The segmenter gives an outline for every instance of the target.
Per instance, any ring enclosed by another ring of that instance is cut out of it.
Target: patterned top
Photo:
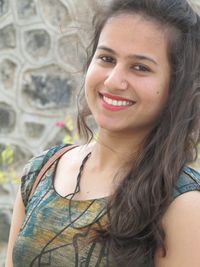
[[[108,198],[102,198],[98,199],[81,201],[73,200],[63,197],[56,192],[53,179],[56,168],[57,162],[52,165],[43,177],[30,200],[28,198],[34,181],[40,169],[51,156],[61,148],[61,146],[57,146],[39,156],[34,158],[26,165],[24,174],[21,185],[22,197],[25,207],[25,219],[17,238],[13,252],[13,263],[14,267],[40,267],[44,266],[55,267],[64,267],[68,266],[79,267],[114,267],[109,258],[109,247],[107,243],[103,244],[96,241],[92,240],[94,229],[102,229],[106,223],[106,218],[105,209]],[[179,178],[173,193],[174,197],[186,192],[196,190],[200,190],[200,174],[187,166]]]

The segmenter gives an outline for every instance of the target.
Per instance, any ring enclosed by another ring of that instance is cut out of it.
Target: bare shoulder
[[[82,160],[91,150],[91,148],[92,144],[90,145],[80,145],[75,147],[64,154],[59,161],[59,167],[62,168],[64,166],[69,165],[67,164],[72,165],[77,163],[79,164]]]
[[[155,266],[158,267],[179,267],[177,266],[186,267],[191,266],[196,267],[200,266],[200,255],[199,251],[200,243],[200,191],[193,191],[182,194],[178,197],[172,202],[163,218],[163,226],[165,231],[166,237],[166,246],[167,252],[166,257],[163,258],[159,252],[156,253],[155,260]]]
[[[198,225],[200,231],[200,221],[197,219],[200,219],[200,192],[198,191],[192,191],[183,194],[178,197],[172,202],[167,211],[163,219],[163,224],[167,231],[168,230],[172,230],[176,227],[174,226],[186,227],[185,231],[187,228],[189,232],[190,230],[192,230],[190,226],[193,226]],[[180,230],[180,228],[175,230],[177,231],[176,232]]]
[[[79,168],[81,163],[84,158],[91,150],[90,145],[81,145],[72,149],[67,152],[60,158],[57,168],[57,174],[63,173],[76,172]]]
[[[60,159],[58,163],[54,179],[54,186],[56,190],[60,195],[65,196],[73,192],[74,192],[74,188],[76,187],[78,173],[79,173],[80,166],[85,156],[89,153],[91,149],[90,146],[82,145],[84,146],[78,146],[65,153]]]

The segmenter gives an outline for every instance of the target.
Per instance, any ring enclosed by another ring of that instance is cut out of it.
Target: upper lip
[[[124,101],[135,102],[135,101],[119,96],[115,95],[112,95],[108,93],[99,93],[102,95],[111,99],[120,101]]]

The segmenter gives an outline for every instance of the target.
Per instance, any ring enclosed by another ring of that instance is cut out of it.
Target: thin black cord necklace
[[[71,195],[70,199],[69,200],[68,210],[69,212],[69,220],[71,225],[72,225],[74,220],[72,220],[71,211],[71,203],[73,199],[73,198],[76,194],[80,192],[80,183],[83,170],[85,166],[85,164],[91,155],[91,152],[89,152],[82,161],[81,165],[79,169],[79,172],[77,176],[77,181],[75,189],[73,193],[68,195],[68,196]],[[95,200],[93,200],[89,205],[87,209],[92,205]]]
[[[91,201],[86,209],[74,219],[72,221],[71,216],[71,202],[75,194],[78,194],[76,193],[80,192],[80,181],[84,166],[91,154],[91,152],[86,155],[86,156],[82,161],[81,165],[79,169],[79,172],[77,176],[77,183],[74,192],[67,195],[66,198],[69,196],[71,196],[69,200],[68,211],[69,209],[69,224],[65,227],[51,239],[49,241],[42,249],[39,255],[36,256],[32,261],[30,266],[34,266],[33,265],[38,259],[38,266],[41,266],[41,263],[42,257],[45,253],[46,250],[51,243],[63,232],[68,228],[71,226],[73,226],[73,228],[77,228],[78,229],[83,227],[74,227],[73,225],[78,219],[82,217],[82,215],[91,207],[95,200]],[[86,226],[87,225],[83,226],[86,227]],[[102,214],[101,216],[103,216]],[[94,223],[93,221],[92,223]]]
[[[73,193],[69,193],[69,194],[65,196],[65,198],[69,198],[70,195],[70,200],[72,200],[75,195],[80,192],[80,182],[82,174],[85,164],[91,155],[91,152],[89,152],[82,161],[81,165],[79,169],[79,172],[77,176],[77,181],[75,189]]]

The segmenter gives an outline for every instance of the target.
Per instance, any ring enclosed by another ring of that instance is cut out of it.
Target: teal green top
[[[108,199],[104,198],[82,201],[70,200],[58,194],[54,187],[54,175],[57,163],[55,162],[43,177],[30,200],[28,198],[35,179],[40,169],[55,152],[59,150],[62,146],[56,146],[41,155],[34,158],[26,165],[21,184],[22,197],[25,207],[26,216],[16,241],[13,252],[13,263],[14,267],[48,266],[55,267],[64,267],[68,266],[81,267],[114,267],[109,259],[109,247],[107,243],[99,243],[92,239],[94,230],[104,228],[106,221],[105,207]],[[200,174],[187,166],[183,171],[178,180],[173,193],[174,197],[186,192],[196,190],[200,190]]]

